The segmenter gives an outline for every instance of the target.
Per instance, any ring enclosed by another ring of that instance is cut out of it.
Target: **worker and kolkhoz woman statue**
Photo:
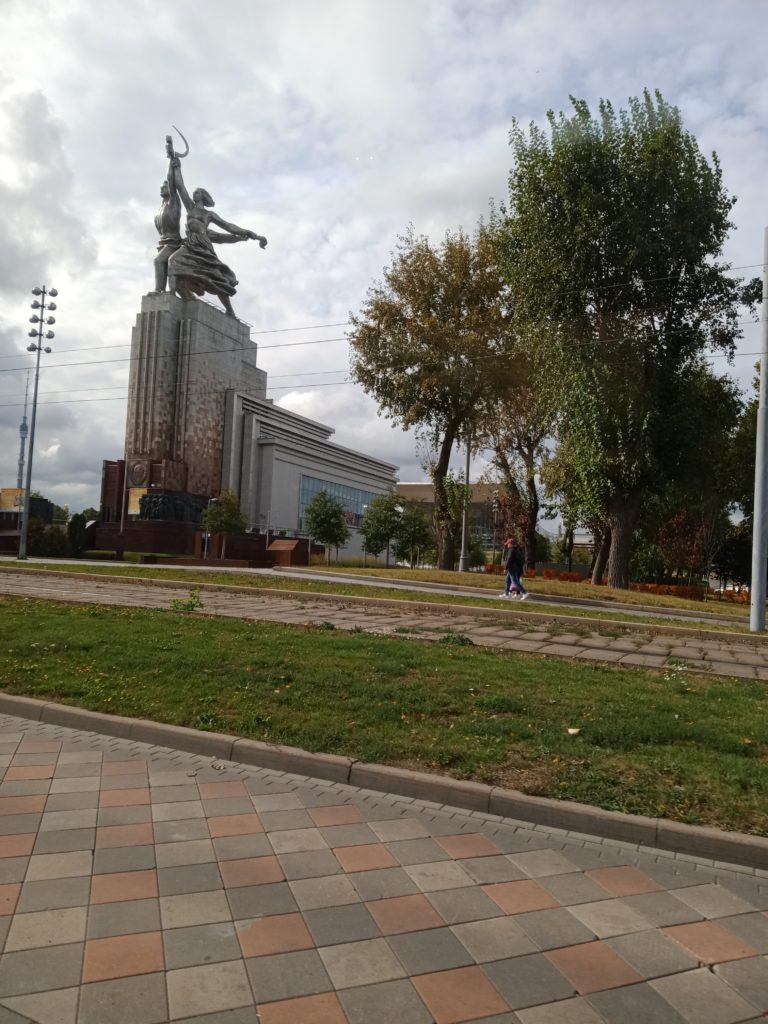
[[[228,315],[235,316],[230,300],[235,293],[238,282],[234,272],[217,257],[212,244],[225,244],[257,239],[262,250],[268,244],[265,237],[226,221],[213,211],[214,200],[204,188],[196,188],[190,197],[184,183],[181,171],[181,161],[189,152],[188,144],[179,131],[186,148],[184,153],[175,153],[171,136],[166,136],[166,151],[169,161],[167,177],[160,190],[162,205],[154,220],[160,237],[155,262],[155,294],[169,290],[186,299],[208,293],[218,297]],[[187,212],[186,229],[183,238],[181,232],[182,203]],[[222,231],[212,230],[211,225],[217,225]]]

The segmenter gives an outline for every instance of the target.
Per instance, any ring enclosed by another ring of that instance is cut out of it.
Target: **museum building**
[[[395,488],[395,465],[332,443],[333,428],[281,408],[266,397],[267,373],[256,366],[257,349],[247,324],[198,299],[186,299],[169,292],[144,295],[132,336],[128,405],[124,458],[103,463],[100,519],[96,539],[97,547],[190,554],[199,546],[200,517],[209,500],[228,488],[236,491],[253,536],[304,537],[303,516],[307,504],[322,490],[342,501],[353,534],[345,552],[362,553],[362,542],[356,529],[370,500]]]

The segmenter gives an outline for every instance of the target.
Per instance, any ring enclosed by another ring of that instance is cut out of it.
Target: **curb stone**
[[[358,788],[394,794],[574,832],[761,869],[768,867],[768,838],[616,812],[577,803],[533,796],[489,785],[390,766],[369,764],[354,759],[150,721],[102,713],[0,692],[0,713],[22,718],[144,742],[229,761],[324,779]]]

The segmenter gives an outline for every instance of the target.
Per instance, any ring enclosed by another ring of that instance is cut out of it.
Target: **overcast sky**
[[[570,93],[594,103],[601,95],[622,106],[647,85],[678,105],[704,151],[720,154],[727,189],[738,196],[726,256],[749,277],[760,273],[768,175],[766,40],[767,0],[578,0],[467,0],[282,0],[221,0],[217,3],[97,0],[0,0],[0,231],[0,486],[15,486],[26,373],[30,288],[43,282],[60,290],[52,355],[43,357],[32,486],[74,511],[98,502],[102,460],[122,457],[130,335],[142,295],[153,287],[154,215],[165,170],[164,139],[176,123],[192,146],[184,167],[188,185],[208,188],[221,215],[269,237],[266,251],[251,243],[228,247],[223,256],[241,279],[234,310],[258,332],[259,365],[270,373],[268,396],[286,407],[336,427],[335,441],[397,463],[403,480],[423,478],[413,438],[377,416],[376,405],[346,379],[349,359],[344,325],[386,263],[399,235],[409,223],[434,239],[459,226],[472,230],[492,199],[504,199],[509,166],[508,131],[511,119],[541,121],[548,108],[565,109]],[[731,371],[746,387],[759,345],[758,329],[749,325]]]

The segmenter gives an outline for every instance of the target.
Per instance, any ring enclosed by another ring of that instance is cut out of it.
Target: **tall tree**
[[[203,526],[208,533],[223,536],[221,557],[226,558],[226,543],[228,537],[244,532],[247,525],[247,519],[240,511],[240,500],[237,494],[231,490],[224,490],[217,499],[212,500],[207,506],[202,517]]]
[[[330,564],[330,555],[331,547],[339,547],[344,545],[349,538],[351,533],[347,523],[347,519],[344,507],[340,501],[324,491],[320,491],[305,508],[303,517],[304,527],[311,538],[326,546],[327,563]]]
[[[590,506],[603,509],[611,540],[608,576],[611,587],[627,587],[631,537],[645,495],[662,484],[685,457],[686,434],[675,429],[686,416],[681,400],[690,371],[708,345],[730,352],[739,335],[738,308],[746,293],[720,258],[734,200],[724,189],[717,155],[706,160],[675,107],[647,91],[618,112],[603,99],[595,117],[585,102],[572,98],[572,115],[549,113],[547,130],[531,125],[527,132],[515,121],[510,138],[514,161],[509,180],[509,203],[497,222],[506,275],[514,291],[516,316],[546,329],[551,378],[559,414],[559,435],[568,446],[571,470]]]
[[[434,488],[434,521],[440,568],[454,569],[456,546],[456,524],[445,485],[454,445],[473,435],[487,402],[491,402],[508,369],[504,359],[512,340],[507,288],[499,271],[494,243],[487,228],[480,224],[473,237],[460,230],[448,233],[438,246],[411,230],[401,237],[390,265],[383,271],[383,280],[372,285],[358,315],[351,314],[352,375],[377,402],[385,415],[404,428],[414,427],[421,431],[435,455],[430,467]]]
[[[385,495],[381,495],[373,499],[366,509],[360,525],[360,531],[365,541],[366,549],[376,556],[383,550],[386,550],[386,566],[389,567],[390,545],[397,533],[403,511],[401,502],[393,492]]]

